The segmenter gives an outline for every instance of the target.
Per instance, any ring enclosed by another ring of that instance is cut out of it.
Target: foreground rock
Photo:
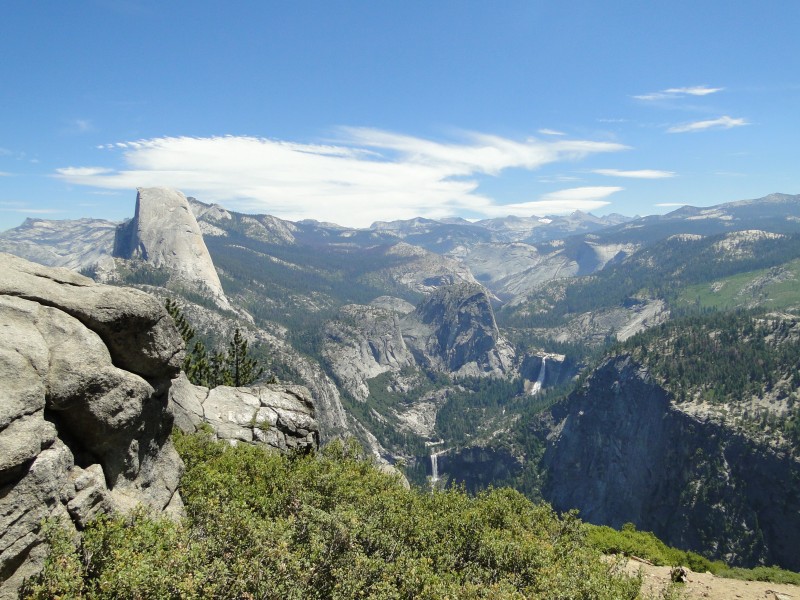
[[[270,384],[258,387],[245,387],[237,388],[222,386],[213,389],[192,385],[183,373],[175,382],[170,391],[170,398],[176,426],[186,433],[192,433],[201,429],[206,425],[212,428],[217,438],[235,443],[239,442],[264,444],[283,451],[316,449],[319,442],[319,431],[314,416],[314,407],[309,391],[302,386],[280,384]]]
[[[158,300],[140,291],[100,285],[70,271],[39,266],[13,256],[0,253],[0,497],[0,597],[13,597],[23,578],[39,570],[45,551],[39,532],[42,519],[56,516],[77,531],[100,512],[127,510],[140,504],[158,511],[182,512],[182,501],[176,489],[184,466],[169,440],[172,427],[167,395],[172,378],[178,374],[182,357],[182,339]]]

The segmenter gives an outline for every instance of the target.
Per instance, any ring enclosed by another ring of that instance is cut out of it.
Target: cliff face
[[[627,521],[652,532],[670,544],[694,550],[743,565],[776,564],[794,570],[800,569],[800,549],[795,542],[800,534],[800,493],[795,482],[800,481],[800,461],[730,430],[716,422],[682,411],[649,374],[626,355],[608,360],[595,371],[584,386],[551,410],[548,441],[543,462],[549,478],[543,494],[559,511],[578,507],[582,518],[594,523],[619,527]]]
[[[483,287],[477,284],[462,283],[439,288],[428,296],[414,311],[402,320],[404,338],[419,362],[432,368],[464,375],[480,375],[488,373],[504,374],[513,366],[513,349],[500,335],[488,295]]]
[[[78,529],[100,512],[129,509],[140,503],[159,511],[181,512],[183,504],[176,490],[183,466],[169,439],[173,420],[167,410],[167,394],[172,378],[178,374],[182,356],[182,339],[158,300],[140,291],[99,285],[66,269],[49,269],[3,253],[0,262],[0,472],[0,597],[13,596],[22,579],[39,569],[44,552],[38,530],[45,517],[56,517]]]
[[[369,395],[367,380],[389,370],[396,370],[415,364],[414,359],[404,341],[400,327],[398,315],[393,311],[375,306],[355,305],[348,305],[341,308],[337,319],[325,324],[325,342],[322,354],[341,384],[356,400],[365,401]]]
[[[165,268],[181,281],[210,295],[226,309],[228,304],[210,255],[204,242],[202,233],[186,197],[179,191],[167,188],[140,188],[137,195],[136,210],[133,219],[120,226],[117,231],[114,253],[119,258],[140,260],[156,268]]]

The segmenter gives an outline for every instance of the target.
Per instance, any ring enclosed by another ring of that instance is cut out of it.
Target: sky
[[[614,212],[632,216],[667,212],[682,205],[704,206],[779,193],[800,194],[800,35],[800,3],[796,0],[652,0],[514,0],[292,1],[4,0],[0,10],[0,231],[20,224],[25,218],[68,219],[87,217],[120,220],[133,215],[137,187],[169,186],[204,201],[242,212],[265,213],[292,220],[314,219],[363,228],[376,220],[459,216],[470,219],[556,214],[581,210],[600,215]]]

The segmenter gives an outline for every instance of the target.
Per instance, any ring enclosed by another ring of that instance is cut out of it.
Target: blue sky
[[[416,216],[483,218],[508,214],[539,215],[576,210],[633,215],[665,212],[680,204],[708,205],[780,192],[800,193],[798,138],[800,128],[800,1],[534,1],[474,2],[470,0],[194,2],[134,0],[5,1],[0,26],[0,229],[16,226],[26,217],[122,219],[132,214],[137,186],[167,185],[231,209],[365,226],[373,221]]]

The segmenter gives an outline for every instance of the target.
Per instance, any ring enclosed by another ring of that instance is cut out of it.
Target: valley
[[[399,469],[416,487],[464,485],[469,492],[507,484],[560,510],[578,509],[583,520],[620,527],[629,521],[679,547],[745,567],[767,563],[800,570],[800,556],[792,541],[800,532],[800,420],[799,341],[800,197],[780,194],[706,208],[684,207],[666,215],[631,219],[615,215],[600,218],[585,214],[476,221],[416,219],[376,223],[364,229],[238,213],[162,188],[140,189],[133,218],[121,224],[87,219],[62,223],[37,219],[0,234],[0,250],[43,264],[78,270],[101,282],[137,287],[161,299],[174,298],[209,349],[241,329],[269,378],[305,385],[313,398],[321,442],[354,435],[379,462]]]

